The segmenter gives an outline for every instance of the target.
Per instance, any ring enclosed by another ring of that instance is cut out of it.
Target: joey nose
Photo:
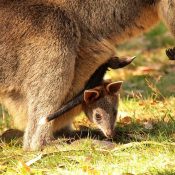
[[[114,134],[112,130],[107,130],[105,134],[107,138],[112,138]]]

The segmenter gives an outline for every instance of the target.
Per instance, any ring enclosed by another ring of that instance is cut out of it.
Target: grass
[[[110,142],[99,136],[98,139],[93,137],[93,131],[88,133],[88,137],[79,139],[73,139],[71,142],[69,138],[61,138],[57,140],[55,144],[49,146],[42,152],[24,152],[21,148],[22,138],[11,140],[10,143],[0,142],[0,174],[10,175],[13,174],[62,174],[67,175],[82,174],[99,175],[103,174],[108,175],[130,175],[134,174],[141,175],[175,175],[175,85],[175,66],[174,62],[169,61],[165,54],[165,47],[175,44],[170,38],[163,25],[161,24],[149,33],[142,37],[136,39],[123,45],[118,48],[118,54],[122,56],[129,55],[136,55],[137,57],[133,64],[122,70],[112,71],[108,73],[107,78],[111,78],[114,80],[124,80],[123,90],[122,90],[119,110],[119,114],[116,128],[117,136]],[[82,125],[93,128],[94,126],[81,114],[74,123],[76,128]],[[1,133],[5,130],[9,128],[10,121],[10,117],[6,117],[9,121],[3,120],[0,116],[0,129]],[[37,157],[39,160],[27,166],[25,163]],[[0,108],[1,114],[7,115],[4,109]],[[124,121],[127,117],[130,121]],[[42,157],[40,158],[41,153]]]

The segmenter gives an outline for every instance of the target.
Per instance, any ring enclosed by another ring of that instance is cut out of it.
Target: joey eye
[[[100,114],[96,113],[95,117],[97,121],[100,121],[102,118]]]

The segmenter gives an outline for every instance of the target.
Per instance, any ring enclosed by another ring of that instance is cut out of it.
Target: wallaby
[[[114,133],[114,129],[116,121],[117,116],[119,99],[118,98],[118,93],[121,87],[122,83],[121,81],[117,82],[106,82],[106,81],[102,84],[92,89],[86,90],[84,92],[84,102],[82,103],[83,109],[84,112],[91,122],[95,123],[98,128],[102,130],[102,131],[106,137],[112,138],[112,137]]]
[[[0,102],[5,105],[14,118],[14,126],[25,130],[23,146],[25,150],[34,150],[41,149],[47,143],[53,139],[53,132],[67,126],[72,120],[74,116],[72,113],[76,113],[76,109],[71,110],[70,113],[66,113],[67,118],[62,117],[44,125],[38,125],[40,118],[53,113],[59,109],[62,104],[68,101],[82,90],[86,82],[96,69],[110,58],[116,56],[115,46],[126,40],[147,30],[154,25],[161,19],[165,22],[174,35],[175,33],[175,15],[174,11],[175,5],[175,0],[83,0],[85,1],[76,0],[0,0],[0,96]]]

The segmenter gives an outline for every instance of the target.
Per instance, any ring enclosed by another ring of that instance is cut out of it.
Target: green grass
[[[128,175],[132,174],[143,175],[175,175],[175,85],[175,66],[174,62],[169,61],[165,54],[165,50],[169,45],[173,45],[174,41],[168,35],[164,26],[161,24],[149,33],[138,39],[136,39],[121,46],[118,50],[118,54],[122,56],[129,55],[136,55],[137,57],[133,64],[122,70],[112,71],[108,73],[107,78],[111,78],[114,80],[124,80],[121,96],[118,119],[116,127],[117,136],[110,142],[99,136],[99,140],[93,136],[93,131],[89,132],[89,137],[70,141],[70,138],[59,138],[56,143],[47,147],[43,152],[24,152],[22,149],[22,138],[12,140],[10,143],[0,142],[0,174],[8,175],[15,174],[55,174],[72,175],[76,174],[105,175]],[[93,128],[95,127],[85,118],[84,114],[81,114],[74,123],[77,129],[79,125],[84,125]],[[8,116],[8,121],[4,120],[0,117],[0,133],[9,128],[10,122],[10,117]],[[35,158],[42,153],[42,158],[27,167],[25,163]],[[4,115],[7,116],[7,114],[3,108],[0,108],[0,116]],[[132,120],[127,123],[122,122],[124,117],[128,117]],[[146,123],[151,123],[151,128],[146,128]]]

